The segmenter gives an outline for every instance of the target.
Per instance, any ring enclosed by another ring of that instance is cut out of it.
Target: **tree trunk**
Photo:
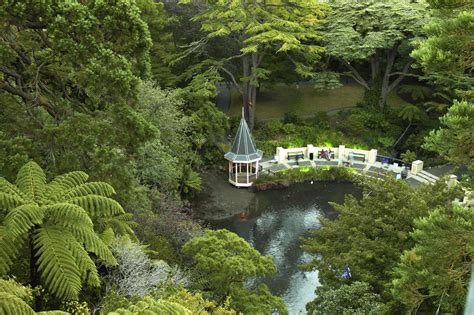
[[[398,45],[394,47],[388,52],[387,53],[387,58],[385,70],[383,75],[381,88],[379,102],[378,101],[378,106],[380,111],[383,112],[385,108],[386,102],[387,97],[389,93],[389,89],[390,77],[391,71],[394,63],[398,48]]]
[[[257,52],[253,52],[251,56],[251,74],[250,87],[249,110],[249,127],[251,131],[253,130],[255,121],[255,117],[256,103],[258,80],[257,75],[258,57]]]
[[[249,103],[250,99],[249,97],[250,83],[248,79],[250,75],[250,58],[247,54],[242,58],[243,66],[243,77],[246,78],[243,82],[242,85],[242,98],[243,102],[244,112],[245,119],[249,122]]]
[[[249,56],[247,55],[243,57],[243,77],[247,79],[242,83],[242,95],[245,117],[251,131],[254,127],[255,117],[256,102],[258,81],[257,75],[258,59],[258,53],[254,52]]]

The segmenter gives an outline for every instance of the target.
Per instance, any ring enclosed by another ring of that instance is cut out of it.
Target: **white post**
[[[457,182],[457,176],[453,174],[451,176],[450,174],[448,181],[447,186],[450,190],[451,189],[456,186]]]
[[[423,170],[423,161],[419,160],[415,160],[417,161],[412,162],[411,173],[415,175],[419,173]]]
[[[235,179],[236,185],[238,182],[237,178],[238,170],[238,163],[235,163]]]
[[[247,180],[247,184],[249,184],[249,163],[247,163],[246,166],[246,170]]]
[[[309,159],[311,153],[313,153],[313,160],[314,158],[314,146],[312,144],[308,144],[307,147],[307,157],[305,158]]]
[[[257,159],[256,164],[256,174],[255,172],[256,178],[258,178],[258,171],[259,173],[258,162],[259,162]]]
[[[232,166],[231,161],[228,161],[228,166],[229,172],[228,170],[229,175],[228,173],[228,178],[230,181],[231,177],[231,170]]]
[[[339,145],[338,152],[338,158],[340,159],[344,159],[345,151],[345,145]]]
[[[276,150],[276,160],[279,162],[284,161],[286,158],[285,154],[285,150],[281,147],[277,147]]]
[[[368,164],[374,164],[376,162],[377,154],[378,153],[376,149],[371,149],[368,154]]]

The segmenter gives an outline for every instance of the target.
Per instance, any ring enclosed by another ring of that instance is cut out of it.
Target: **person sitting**
[[[328,149],[328,151],[326,151],[326,159],[329,161],[331,159],[331,155],[332,153],[331,149]]]
[[[324,158],[325,152],[325,151],[326,150],[322,149],[319,151],[318,158]]]
[[[351,166],[353,166],[354,160],[354,156],[352,151],[351,150],[348,154],[348,159],[350,167]]]

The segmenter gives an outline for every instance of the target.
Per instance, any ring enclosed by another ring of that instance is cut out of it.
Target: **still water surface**
[[[315,298],[315,289],[319,284],[317,271],[311,272],[303,272],[298,269],[299,265],[308,261],[312,258],[300,249],[300,238],[312,230],[319,228],[319,220],[320,216],[334,217],[334,212],[328,202],[335,202],[342,203],[346,194],[360,195],[360,191],[350,183],[329,183],[300,184],[281,190],[272,190],[256,193],[246,211],[227,219],[209,221],[212,228],[226,228],[236,233],[245,239],[264,255],[271,255],[278,269],[278,273],[274,276],[263,279],[262,282],[267,284],[273,293],[284,298],[290,314],[305,314],[305,304]]]

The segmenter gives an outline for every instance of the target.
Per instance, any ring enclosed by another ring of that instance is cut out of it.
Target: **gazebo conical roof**
[[[263,152],[257,149],[245,119],[243,109],[242,112],[242,116],[239,127],[236,134],[231,150],[224,155],[225,158],[233,162],[248,162],[258,160],[262,158]]]

